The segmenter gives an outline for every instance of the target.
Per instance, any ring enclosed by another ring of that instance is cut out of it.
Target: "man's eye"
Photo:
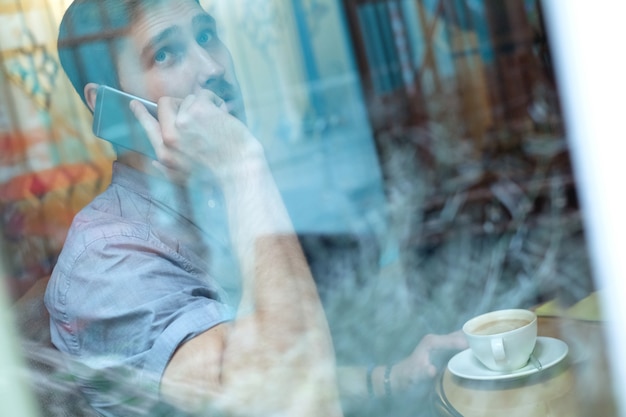
[[[208,30],[204,30],[206,31],[202,31],[197,37],[197,41],[199,45],[204,45],[210,42],[213,38],[213,33]]]
[[[163,50],[158,50],[160,51],[157,51],[154,57],[154,61],[157,63],[162,63],[168,60],[169,54],[167,51]]]

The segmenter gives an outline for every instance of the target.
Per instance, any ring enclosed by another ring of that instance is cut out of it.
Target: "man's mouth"
[[[222,81],[207,87],[214,93],[224,101],[227,112],[245,123],[245,113],[243,109],[243,102],[242,98],[234,86],[231,85],[224,81]]]

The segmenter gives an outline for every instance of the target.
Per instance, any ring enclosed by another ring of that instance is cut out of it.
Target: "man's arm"
[[[326,321],[310,271],[265,159],[261,146],[244,125],[214,105],[214,96],[208,90],[179,103],[169,99],[159,101],[159,124],[140,108],[135,112],[149,134],[163,165],[179,174],[201,172],[209,169],[219,181],[225,198],[233,247],[240,264],[243,280],[242,301],[235,321],[217,326],[181,346],[171,359],[163,377],[162,394],[178,403],[199,405],[204,399],[241,414],[262,415],[272,413],[299,417],[341,414],[336,386],[333,349]]]
[[[341,396],[346,398],[360,401],[364,398],[370,397],[375,398],[386,397],[388,393],[385,386],[386,375],[388,371],[389,392],[393,395],[407,391],[421,382],[433,378],[440,369],[436,367],[444,365],[433,359],[438,353],[449,354],[467,348],[467,343],[461,331],[441,335],[429,334],[424,336],[419,343],[409,355],[400,361],[394,364],[372,366],[371,368],[356,366],[338,367],[338,380]]]

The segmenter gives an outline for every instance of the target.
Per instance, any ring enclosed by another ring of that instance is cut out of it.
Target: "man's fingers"
[[[158,155],[159,148],[162,146],[162,136],[159,122],[150,114],[143,104],[138,101],[134,100],[130,104],[130,108],[133,113],[145,131],[151,143]]]
[[[197,97],[193,94],[191,94],[186,97],[180,104],[179,108],[178,109],[178,113],[184,113],[188,112],[191,107],[195,102]]]
[[[424,341],[428,350],[443,349],[462,349],[467,347],[467,343],[465,338],[462,332],[459,331],[444,335],[429,335],[425,336]]]
[[[176,128],[176,121],[184,100],[170,97],[162,97],[158,102],[158,114],[161,133],[161,140],[165,146],[174,146],[179,134]]]
[[[211,90],[204,88],[199,87],[195,89],[194,94],[199,97],[210,100],[215,106],[223,110],[227,110],[226,104],[224,100]]]

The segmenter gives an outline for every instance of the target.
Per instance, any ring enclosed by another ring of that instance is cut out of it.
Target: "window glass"
[[[204,31],[193,49],[175,42],[159,51],[181,69],[184,56],[221,41],[232,57],[245,108],[245,129],[259,141],[316,286],[332,340],[337,368],[352,369],[352,384],[363,393],[371,376],[378,395],[346,395],[340,399],[345,415],[467,415],[479,405],[494,414],[501,405],[514,414],[524,409],[509,389],[528,395],[538,408],[567,410],[564,415],[618,414],[612,394],[604,326],[608,319],[589,255],[589,242],[563,109],[564,105],[546,13],[539,0],[230,0],[204,0],[199,3],[215,20],[215,34]],[[63,366],[64,353],[52,344],[49,312],[43,298],[50,277],[57,266],[74,217],[110,188],[116,158],[124,152],[93,135],[93,114],[73,88],[60,63],[57,44],[59,26],[70,1],[37,0],[0,2],[0,248],[6,307],[15,326],[3,323],[2,340],[16,340],[1,356],[34,372],[5,403],[29,410],[35,404],[47,415],[94,413],[73,377],[85,371]],[[182,196],[156,180],[145,187],[155,195],[167,195],[168,208],[149,212],[161,229],[149,231],[184,260],[161,273],[170,278],[204,273],[216,282],[197,290],[181,284],[180,292],[224,301],[235,312],[242,292],[242,260],[234,253],[226,199],[218,186],[197,188]],[[450,369],[449,360],[477,361],[471,356],[458,358],[467,349],[435,349],[424,357],[438,367],[428,378],[405,363],[427,335],[455,333],[473,316],[501,309],[532,309],[539,317],[537,353],[546,370],[526,366],[524,375],[499,374],[480,368]],[[119,52],[126,47],[115,38],[126,30],[103,17],[101,21],[114,26],[99,42],[99,59],[80,63],[78,72],[101,71],[115,83]],[[128,393],[133,412],[158,410],[156,399],[135,400],[134,373],[117,387],[105,371],[99,388]],[[400,392],[386,393],[393,370],[415,374]],[[106,263],[115,250],[107,245],[85,270]],[[179,227],[178,216],[200,217],[189,229]],[[148,78],[132,79],[131,85],[151,93]],[[121,212],[144,210],[130,196]],[[184,77],[171,78],[172,91],[186,88]],[[89,33],[69,37],[69,44],[91,40]],[[225,98],[228,87],[202,86]],[[232,319],[226,308],[216,321]],[[202,260],[190,267],[184,262],[196,256]],[[173,316],[189,307],[179,301]],[[82,292],[106,299],[110,293]],[[94,330],[93,341],[108,334]],[[599,386],[582,389],[592,378]]]

